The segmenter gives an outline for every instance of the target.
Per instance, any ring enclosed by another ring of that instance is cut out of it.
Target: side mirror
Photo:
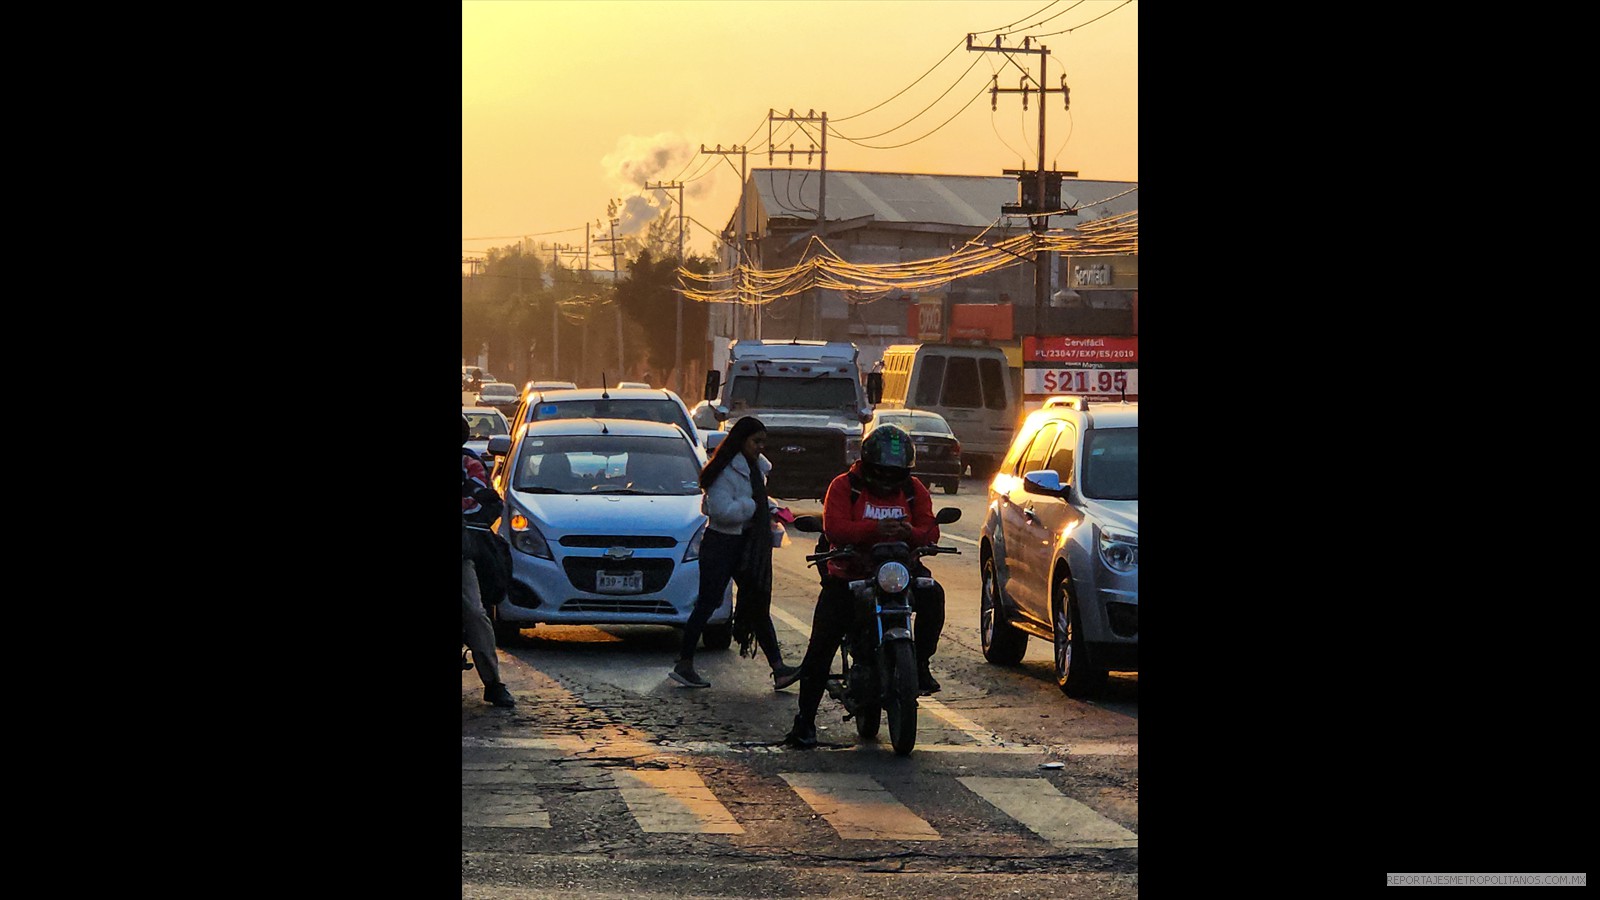
[[[881,401],[884,387],[883,373],[874,371],[866,374],[866,384],[869,403],[875,406]]]
[[[717,426],[717,420],[714,408],[709,406],[697,406],[692,416],[692,421],[697,428],[703,431],[714,430]]]
[[[704,438],[705,444],[705,448],[708,454],[712,453],[722,441],[726,439],[728,432],[722,431],[707,431]]]
[[[720,389],[720,372],[714,369],[706,372],[704,388],[704,399],[708,401],[716,400]]]
[[[1056,496],[1064,496],[1066,488],[1061,484],[1058,473],[1054,470],[1044,469],[1027,473],[1024,477],[1024,492]]]
[[[937,511],[935,517],[936,522],[941,525],[953,523],[960,520],[962,516],[962,512],[959,508],[953,507],[945,507]]]
[[[803,515],[795,518],[791,524],[794,529],[801,532],[810,533],[820,533],[822,530],[822,521],[819,516],[811,515]]]
[[[506,435],[497,435],[490,438],[487,445],[487,452],[492,456],[503,456],[509,453],[511,446],[511,438]]]

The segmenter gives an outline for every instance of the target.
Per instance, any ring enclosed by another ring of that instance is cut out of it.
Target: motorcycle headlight
[[[905,590],[910,580],[909,572],[905,566],[898,562],[891,561],[882,565],[877,572],[877,580],[880,590],[886,593],[896,594]]]
[[[1110,570],[1127,575],[1137,570],[1138,563],[1138,538],[1136,533],[1121,531],[1114,529],[1102,529],[1099,534],[1099,554],[1102,561]]]
[[[701,544],[708,522],[702,522],[698,529],[688,543],[687,549],[682,561],[685,562],[698,559]]]
[[[553,555],[547,541],[523,512],[513,511],[510,521],[512,532],[512,546],[518,550],[529,555],[553,560]]]

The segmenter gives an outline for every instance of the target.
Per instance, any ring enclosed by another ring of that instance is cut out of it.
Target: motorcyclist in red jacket
[[[860,459],[831,482],[824,499],[823,531],[832,547],[851,545],[863,548],[884,541],[904,541],[914,547],[938,543],[940,533],[927,487],[909,472],[916,456],[910,436],[896,425],[880,425],[863,440]],[[808,650],[801,664],[799,711],[787,739],[804,747],[816,745],[815,717],[840,640],[852,625],[854,599],[848,581],[872,576],[868,561],[859,557],[844,557],[829,561],[814,613]],[[936,584],[931,590],[918,590],[914,631],[920,692],[927,694],[941,690],[928,667],[944,625],[944,590]],[[917,565],[912,575],[928,575],[927,568]]]

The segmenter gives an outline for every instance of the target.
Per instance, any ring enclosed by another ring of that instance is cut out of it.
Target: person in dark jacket
[[[687,687],[707,687],[711,685],[692,668],[695,649],[710,615],[718,608],[731,578],[738,594],[733,629],[743,655],[753,655],[758,644],[771,668],[775,691],[788,686],[799,677],[799,667],[784,664],[770,613],[772,533],[770,505],[764,482],[772,464],[762,455],[766,438],[765,424],[751,415],[738,420],[701,472],[702,510],[709,518],[700,549],[698,600],[684,629],[681,655],[668,676]]]
[[[860,458],[831,482],[824,499],[823,531],[832,547],[865,546],[884,541],[903,541],[914,547],[938,543],[940,533],[927,487],[910,473],[915,451],[909,435],[895,425],[880,425],[863,440]],[[840,640],[855,623],[849,581],[871,577],[870,563],[859,556],[830,560],[815,609],[808,648],[801,664],[799,708],[787,740],[806,748],[817,744],[815,717]],[[944,590],[936,582],[932,590],[917,590],[914,630],[920,693],[928,694],[941,690],[928,665],[942,632],[945,610]],[[917,566],[912,575],[927,575],[925,567]]]
[[[481,460],[464,446],[470,435],[470,425],[464,413],[461,426],[462,462],[462,614],[464,638],[471,652],[474,665],[484,686],[484,701],[500,707],[513,707],[516,701],[501,680],[493,629],[483,605],[478,576],[471,554],[472,542],[478,537],[466,528],[469,521],[480,527],[488,527],[485,517],[492,521],[502,502],[488,483],[488,478]]]

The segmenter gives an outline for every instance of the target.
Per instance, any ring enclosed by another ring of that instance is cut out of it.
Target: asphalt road
[[[944,690],[922,701],[917,748],[908,759],[893,755],[885,727],[878,743],[859,744],[838,703],[825,696],[817,719],[823,746],[808,752],[781,743],[797,709],[797,686],[774,692],[764,660],[700,650],[695,666],[712,688],[685,689],[665,677],[677,653],[678,631],[655,627],[539,627],[501,650],[502,674],[520,703],[509,711],[484,705],[475,672],[462,672],[462,897],[804,897],[1135,898],[1138,890],[1138,682],[1135,674],[1113,674],[1105,696],[1089,703],[1066,698],[1053,683],[1050,646],[1034,638],[1021,665],[1005,668],[988,665],[979,653],[977,536],[985,501],[982,482],[967,478],[957,496],[934,492],[935,507],[958,506],[964,519],[943,529],[943,543],[964,553],[929,560],[948,595],[944,636],[932,667]],[[774,553],[774,619],[787,661],[798,663],[804,650],[818,583],[803,559],[815,537],[791,531],[792,542]],[[819,501],[788,502],[796,514],[819,511]]]

